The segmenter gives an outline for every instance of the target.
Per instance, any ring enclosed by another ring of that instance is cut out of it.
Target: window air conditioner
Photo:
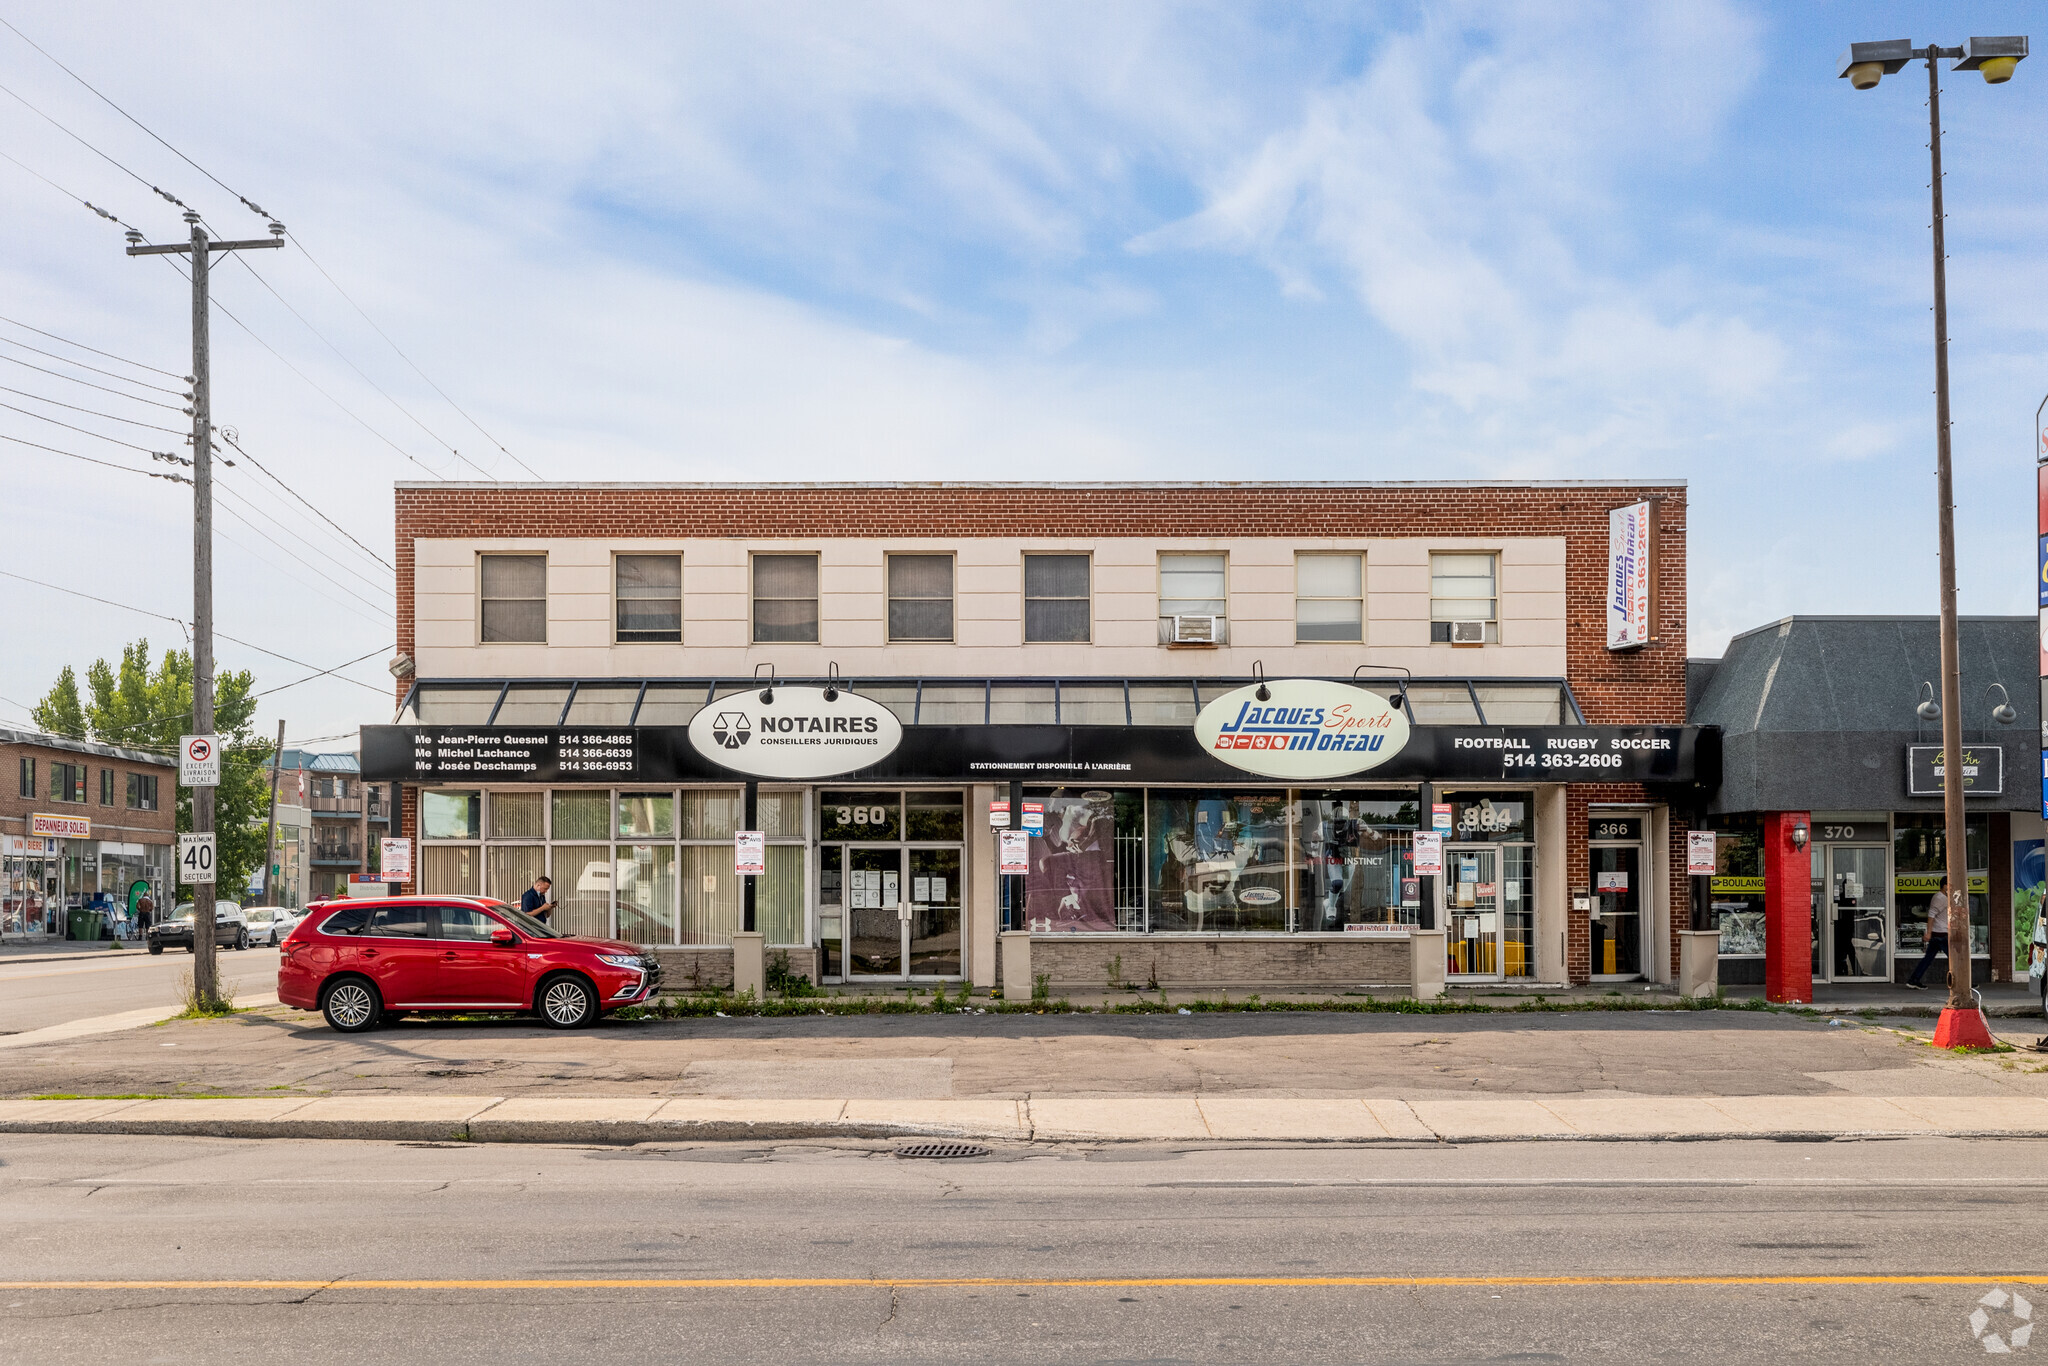
[[[1220,618],[1214,615],[1176,615],[1172,617],[1171,644],[1218,644]]]
[[[1450,623],[1450,643],[1457,645],[1480,645],[1486,642],[1486,623],[1482,620],[1455,620]]]

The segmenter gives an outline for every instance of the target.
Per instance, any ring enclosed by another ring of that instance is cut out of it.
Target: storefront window
[[[455,845],[430,846],[423,847],[420,883],[421,892],[429,894],[476,895],[481,891],[478,885],[477,851],[473,846]]]
[[[1925,951],[1928,906],[1946,870],[1946,826],[1942,813],[1908,813],[1894,817],[1894,898],[1899,956],[1916,955]],[[1966,816],[1965,833],[1972,957],[1989,954],[1989,823],[1987,815]]]
[[[1030,841],[1031,863],[1026,879],[1025,923],[1041,933],[1143,931],[1143,803],[1139,793],[1065,788],[1026,794],[1045,808],[1043,836]]]
[[[1761,819],[1755,816],[1716,817],[1716,871],[1709,883],[1712,927],[1719,931],[1719,955],[1724,958],[1761,958],[1765,952],[1765,908]]]
[[[555,845],[552,849],[552,893],[559,904],[550,924],[569,935],[611,938],[610,914],[613,873],[609,845],[592,845]],[[564,796],[586,796],[591,794],[556,794],[557,807]]]
[[[1421,907],[1419,883],[1414,878],[1410,851],[1417,810],[1415,800],[1338,793],[1304,794],[1294,810],[1301,870],[1297,927],[1306,931],[1340,931],[1352,924],[1419,924]]]
[[[1287,930],[1287,798],[1284,793],[1154,792],[1148,798],[1151,929],[1156,932],[1281,931]]]
[[[827,791],[820,794],[821,840],[828,842],[895,842],[900,838],[902,793],[895,791]]]
[[[730,839],[739,828],[743,814],[743,791],[738,789],[687,790],[682,797],[681,836],[685,840],[708,839]]]
[[[766,874],[760,879],[756,894],[757,927],[770,945],[799,945],[807,942],[804,899],[805,883],[805,849],[800,845],[770,845],[766,851]]]
[[[905,794],[905,822],[908,840],[955,842],[962,840],[964,828],[964,807],[962,794],[957,789],[942,791],[913,791]]]
[[[681,944],[730,946],[733,934],[741,928],[741,892],[730,845],[685,845],[681,851]]]
[[[546,848],[537,844],[522,845],[492,845],[487,850],[484,894],[516,906],[523,895],[545,870]]]
[[[552,794],[551,833],[553,839],[559,841],[606,840],[610,835],[610,793],[602,791],[557,791]]]
[[[676,942],[677,913],[676,848],[669,844],[620,845],[616,850],[614,883],[617,900],[616,937],[638,944],[670,944]],[[626,810],[626,798],[621,797],[621,811]]]
[[[675,800],[672,793],[622,793],[618,796],[616,834],[620,838],[672,838],[675,834]]]
[[[422,838],[426,840],[449,839],[475,839],[479,836],[481,805],[480,794],[476,791],[429,790],[421,793],[419,815]]]
[[[543,836],[545,794],[538,792],[522,792],[514,793],[492,792],[489,803],[489,834],[491,838],[539,838]]]

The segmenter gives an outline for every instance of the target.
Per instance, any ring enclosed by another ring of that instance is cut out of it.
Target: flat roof
[[[1222,481],[1133,480],[1129,481],[985,481],[981,480],[791,481],[428,481],[394,480],[394,489],[467,491],[488,490],[562,491],[567,490],[697,490],[718,491],[768,489],[1085,489],[1108,490],[1248,489],[1271,490],[1314,489],[1611,488],[1659,488],[1687,486],[1685,478],[1655,479],[1625,478],[1560,480]]]
[[[171,768],[177,765],[171,756],[134,749],[109,745],[97,741],[76,739],[66,736],[0,725],[0,742],[50,748],[103,757],[119,758],[129,762]]]

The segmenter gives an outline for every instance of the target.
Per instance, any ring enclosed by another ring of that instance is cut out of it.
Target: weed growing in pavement
[[[1042,1006],[1049,1000],[1049,974],[1034,974],[1031,1000],[1034,1007]]]
[[[215,994],[211,1000],[203,1000],[197,990],[192,970],[188,968],[180,976],[180,995],[184,1008],[171,1019],[194,1019],[219,1018],[238,1013],[234,1001],[236,990],[232,984],[217,981]]]
[[[765,989],[786,1000],[822,994],[806,974],[792,972],[788,952],[778,951],[769,957],[765,966]]]

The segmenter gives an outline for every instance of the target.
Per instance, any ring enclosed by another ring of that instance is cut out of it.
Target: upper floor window
[[[115,805],[114,788],[114,770],[102,768],[99,772],[99,804],[104,807],[111,807]]]
[[[953,637],[953,561],[950,555],[900,554],[887,557],[888,635],[891,641],[950,641]]]
[[[37,794],[36,775],[36,759],[24,756],[19,759],[19,796],[32,800]]]
[[[622,555],[615,556],[616,640],[620,643],[679,643],[681,638],[681,557],[674,555]]]
[[[1225,555],[1220,552],[1163,553],[1160,558],[1159,606],[1162,640],[1167,644],[1221,644],[1227,637],[1227,568]]]
[[[480,557],[481,635],[482,643],[545,643],[547,562],[545,555],[517,554],[488,554]]]
[[[1027,554],[1024,558],[1024,638],[1026,642],[1087,642],[1091,639],[1090,560],[1086,554]]]
[[[758,643],[795,642],[815,643],[819,640],[818,557],[811,554],[766,554],[753,557],[753,640]]]
[[[1363,557],[1360,553],[1298,553],[1297,559],[1296,642],[1361,642],[1363,637]]]
[[[1432,552],[1431,557],[1431,639],[1435,642],[1468,643],[1490,643],[1498,640],[1497,608],[1498,556],[1491,552]],[[1480,636],[1476,641],[1462,638],[1467,631]]]
[[[127,808],[134,810],[158,810],[158,775],[131,773],[127,774]]]
[[[51,763],[49,797],[54,802],[84,803],[87,799],[86,790],[87,766],[81,764]]]

